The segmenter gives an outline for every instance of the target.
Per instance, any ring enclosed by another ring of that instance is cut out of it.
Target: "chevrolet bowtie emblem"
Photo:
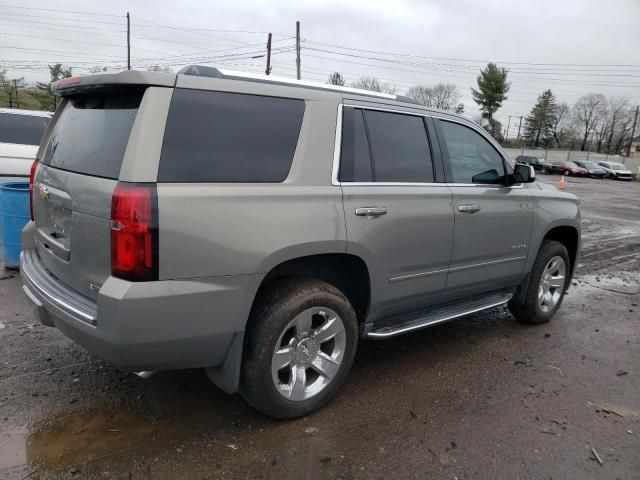
[[[49,197],[50,193],[48,189],[46,187],[40,186],[39,191],[39,195],[42,200],[46,200]]]

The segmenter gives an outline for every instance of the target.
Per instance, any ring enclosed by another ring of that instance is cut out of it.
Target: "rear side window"
[[[30,145],[39,145],[48,124],[49,118],[37,116],[9,113],[0,113],[0,143],[8,143]]]
[[[124,155],[131,131],[144,91],[137,89],[125,92],[108,92],[85,94],[69,97],[50,135],[44,154],[40,160],[44,164],[67,171],[105,178],[118,179]]]
[[[281,182],[285,180],[290,170],[299,135],[304,112],[304,100],[220,92],[180,89],[175,89],[167,121],[158,175],[158,182]]]
[[[434,179],[432,160],[427,133],[423,118],[419,116],[344,107],[343,112],[343,122],[340,173],[339,180],[346,182],[372,182],[432,183]]]

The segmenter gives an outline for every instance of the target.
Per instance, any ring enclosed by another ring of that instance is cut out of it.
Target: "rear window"
[[[67,171],[112,179],[118,179],[124,155],[135,118],[144,90],[135,90],[95,93],[69,97],[52,131],[44,153],[40,160],[44,164]]]
[[[175,89],[168,116],[158,175],[158,182],[240,182],[255,183],[284,181],[290,170],[299,135],[305,107],[304,100],[233,93],[180,89]]]
[[[0,143],[6,143],[30,145],[39,145],[48,124],[50,118],[37,116],[9,113],[0,113]]]

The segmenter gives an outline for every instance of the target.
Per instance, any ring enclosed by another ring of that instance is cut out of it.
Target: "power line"
[[[23,10],[32,10],[52,12],[59,13],[70,13],[86,15],[105,17],[124,17],[124,15],[120,15],[114,14],[85,11],[70,10],[54,9],[26,6],[22,5],[0,4],[0,8],[11,8]]]

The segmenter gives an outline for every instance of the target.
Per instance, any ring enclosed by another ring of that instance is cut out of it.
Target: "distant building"
[[[640,158],[640,136],[638,136],[633,139],[631,143],[630,156],[630,158]]]

